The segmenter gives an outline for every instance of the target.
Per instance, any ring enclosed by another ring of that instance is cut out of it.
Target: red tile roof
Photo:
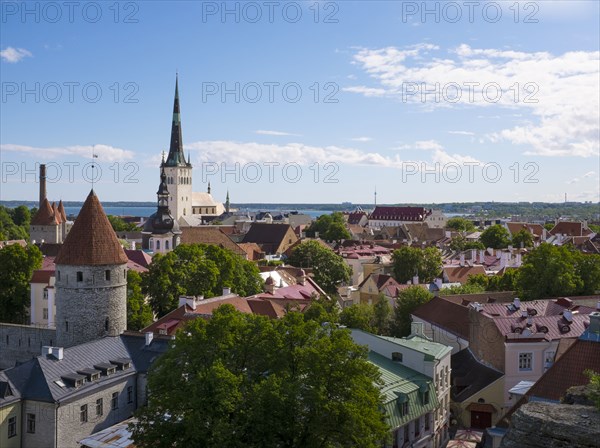
[[[448,301],[440,297],[434,297],[428,302],[418,307],[412,314],[417,317],[423,320],[433,324],[467,340],[469,339],[469,311],[467,307]]]
[[[142,250],[124,249],[125,253],[129,260],[133,262],[146,268],[148,268],[152,260],[152,257]]]
[[[181,242],[184,244],[204,244],[215,245],[231,251],[236,254],[246,258],[246,252],[241,248],[226,234],[218,227],[208,226],[201,226],[199,227],[183,227],[182,230]]]
[[[67,236],[55,260],[57,265],[115,265],[127,263],[128,259],[123,250],[97,196],[92,189],[85,202],[71,230]]]
[[[371,220],[379,220],[402,221],[424,221],[427,216],[431,214],[431,210],[428,210],[422,207],[395,207],[377,206],[368,218]]]
[[[582,222],[559,221],[549,232],[551,235],[555,235],[560,234],[570,236],[584,236],[589,235],[593,232],[589,229],[585,227]]]
[[[32,277],[30,281],[30,283],[41,284],[47,284],[50,282],[50,278],[55,275],[55,271],[53,270],[35,270],[32,275]]]
[[[469,277],[473,275],[481,274],[486,275],[485,268],[481,265],[476,265],[474,266],[470,266],[444,267],[443,270],[447,277],[450,283],[466,283]]]
[[[61,217],[62,222],[66,222],[67,220],[66,212],[63,204],[62,200],[60,200],[58,206],[58,211]]]
[[[507,222],[507,227],[512,236],[521,231],[524,230],[531,234],[535,237],[541,237],[544,231],[544,227],[539,224],[534,224],[522,222]]]
[[[58,221],[53,209],[48,200],[44,198],[41,205],[37,212],[32,219],[30,223],[32,225],[46,226],[47,225],[58,225]]]

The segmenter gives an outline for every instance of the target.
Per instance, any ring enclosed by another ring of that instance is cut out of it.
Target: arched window
[[[165,242],[165,250],[169,250],[169,242],[167,239]]]
[[[109,330],[109,318],[107,317],[106,316],[104,328],[107,333]]]
[[[156,250],[160,250],[160,242],[158,239],[156,242]]]

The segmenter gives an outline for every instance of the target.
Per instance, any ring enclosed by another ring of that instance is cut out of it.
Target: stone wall
[[[0,370],[9,368],[14,366],[16,362],[24,362],[34,357],[41,355],[41,350],[42,346],[52,346],[57,342],[56,330],[45,327],[0,323]]]
[[[98,339],[105,336],[117,336],[126,330],[127,322],[126,299],[126,265],[92,266],[74,266],[58,265],[56,269],[56,319],[57,345],[64,347],[69,347]],[[78,282],[78,272],[82,272],[82,280]]]
[[[600,439],[600,411],[592,406],[559,404],[555,404],[543,402],[529,402],[518,409],[513,415],[511,421],[511,426],[500,444],[500,448],[598,448]]]

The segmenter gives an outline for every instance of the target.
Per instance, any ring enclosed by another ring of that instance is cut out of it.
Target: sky
[[[232,202],[297,203],[373,203],[376,190],[378,203],[426,203],[488,201],[600,201],[600,1],[286,1],[0,2],[0,167],[0,200],[38,200],[37,163],[47,163],[49,200],[83,201],[92,185],[102,201],[156,201],[161,153],[169,148],[175,78],[178,72],[184,147],[193,162],[193,191],[205,191],[210,181],[214,198],[223,202],[228,190]]]

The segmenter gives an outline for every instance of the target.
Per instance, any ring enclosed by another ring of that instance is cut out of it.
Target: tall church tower
[[[170,194],[169,203],[169,207],[175,220],[179,220],[183,216],[188,216],[192,215],[192,166],[189,159],[186,161],[183,149],[179,98],[178,89],[178,77],[176,81],[170,147],[167,159],[160,165],[164,170],[167,177],[167,183]]]
[[[56,321],[57,345],[64,347],[68,347],[91,341],[106,336],[117,336],[127,329],[127,258],[93,189],[88,196],[75,222],[63,244],[55,260],[56,268]]]

